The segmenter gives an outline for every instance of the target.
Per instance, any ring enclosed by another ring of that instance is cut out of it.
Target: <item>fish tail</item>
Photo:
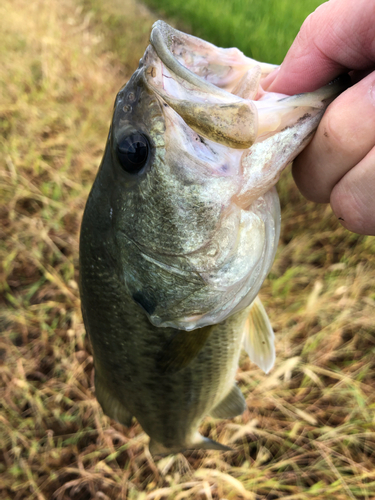
[[[233,451],[233,448],[230,447],[222,444],[209,438],[204,437],[200,435],[201,440],[200,441],[194,448],[195,449],[202,449],[224,451]]]
[[[216,450],[225,452],[228,451],[233,451],[233,449],[227,446],[213,440],[209,438],[204,437],[197,432],[192,442],[188,443],[178,446],[165,446],[151,438],[149,445],[149,450],[152,456],[164,456],[178,453],[190,450]]]

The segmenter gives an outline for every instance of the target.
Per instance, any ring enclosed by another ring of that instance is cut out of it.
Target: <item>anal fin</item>
[[[274,364],[276,355],[275,356],[274,333],[272,327],[266,312],[258,296],[257,296],[253,303],[247,320],[245,325],[244,348],[250,358],[250,360],[256,364],[267,374],[272,368]]]
[[[228,395],[212,410],[211,409],[210,415],[215,418],[220,418],[224,419],[228,418],[232,418],[241,414],[244,412],[247,406],[243,395],[237,385],[234,385]]]
[[[97,399],[102,408],[104,413],[111,418],[115,420],[126,427],[130,427],[132,423],[132,415],[119,400],[112,396],[105,385],[97,374],[95,374],[95,391]]]

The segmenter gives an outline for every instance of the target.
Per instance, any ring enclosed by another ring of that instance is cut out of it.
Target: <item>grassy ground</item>
[[[261,292],[277,335],[277,364],[267,377],[243,356],[237,379],[247,399],[248,409],[243,416],[230,421],[205,420],[201,432],[236,447],[235,453],[193,453],[153,462],[145,449],[146,437],[136,422],[129,430],[103,416],[93,392],[93,362],[80,314],[77,281],[78,234],[82,210],[104,148],[115,93],[134,69],[145,48],[153,16],[127,0],[101,10],[100,3],[82,8],[73,0],[2,0],[0,7],[0,163],[0,256],[1,260],[0,339],[1,412],[0,417],[0,497],[5,500],[89,500],[138,499],[142,500],[223,499],[362,499],[375,499],[375,331],[375,238],[355,236],[341,228],[327,207],[308,203],[298,194],[288,173],[279,184],[283,215],[281,243],[273,269]]]

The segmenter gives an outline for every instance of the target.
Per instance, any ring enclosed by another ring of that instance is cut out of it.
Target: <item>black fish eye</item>
[[[150,148],[148,139],[143,134],[135,133],[120,140],[117,147],[117,156],[121,166],[126,172],[133,174],[138,173],[145,165],[148,159]]]

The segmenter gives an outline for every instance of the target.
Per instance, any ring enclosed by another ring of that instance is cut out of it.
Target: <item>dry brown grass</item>
[[[137,424],[128,430],[103,415],[93,394],[93,362],[80,315],[77,282],[78,233],[82,211],[104,147],[114,96],[136,65],[145,48],[152,18],[127,0],[123,18],[120,10],[106,11],[107,19],[97,4],[92,15],[86,2],[84,11],[72,0],[34,0],[2,0],[0,7],[0,64],[1,260],[0,337],[1,412],[0,497],[7,500],[208,499],[375,499],[375,361],[375,252],[375,239],[356,236],[342,229],[331,215],[330,209],[307,203],[297,192],[287,174],[280,184],[283,218],[282,238],[274,268],[261,293],[277,334],[277,366],[267,377],[243,356],[237,378],[247,398],[248,409],[243,416],[230,421],[205,420],[201,431],[237,448],[235,453],[206,452],[169,457],[153,463],[145,447],[146,438]]]

